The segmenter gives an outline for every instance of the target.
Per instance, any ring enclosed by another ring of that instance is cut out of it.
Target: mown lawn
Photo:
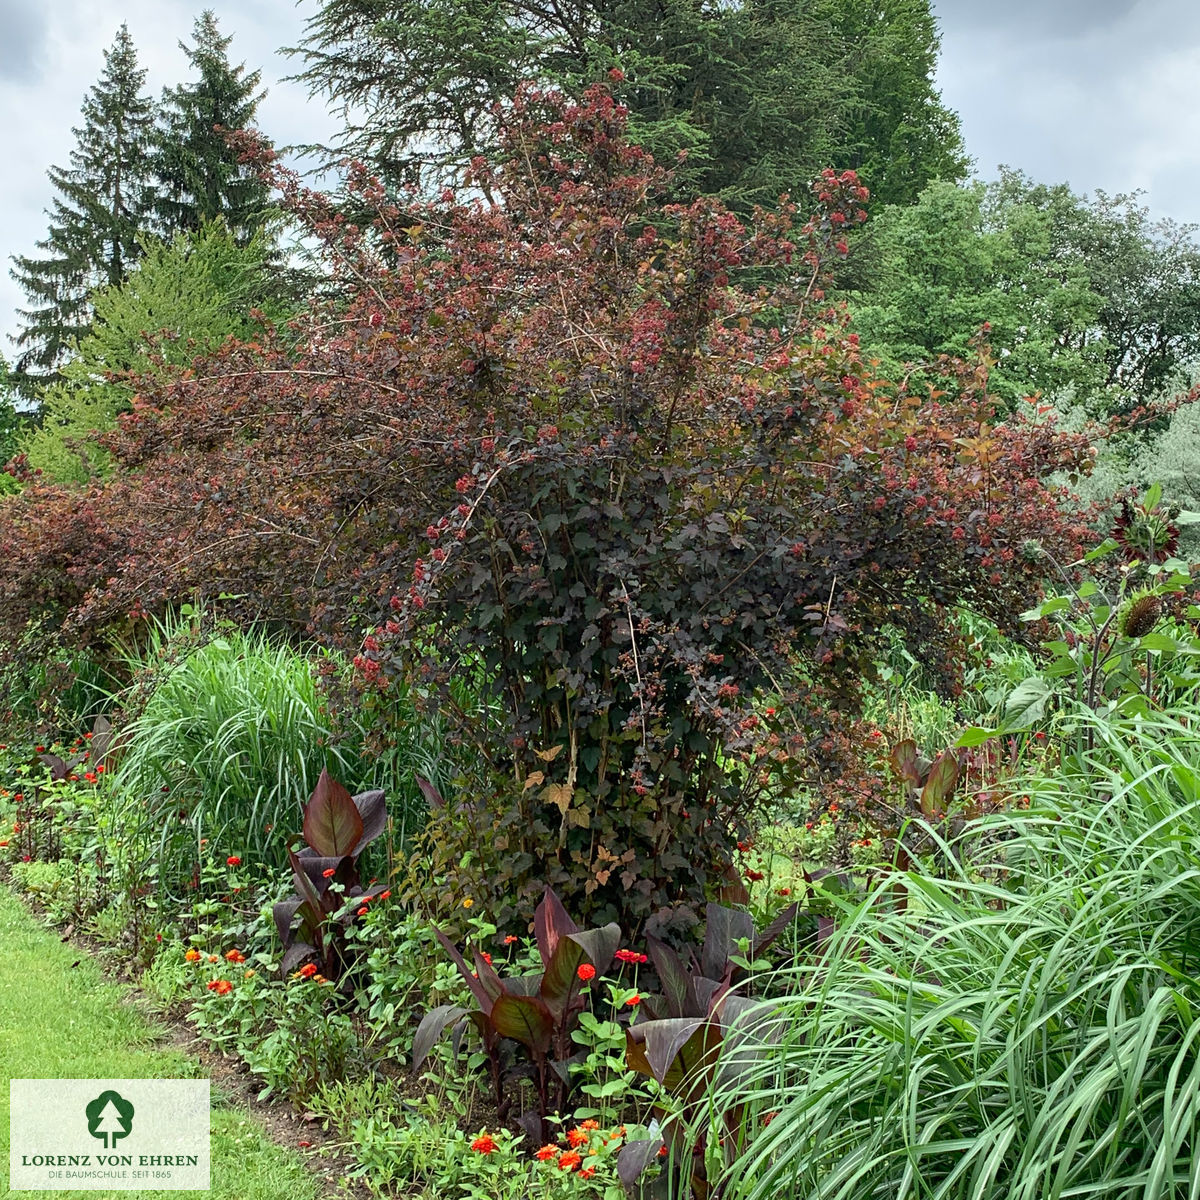
[[[0,1147],[4,1148],[0,1195],[8,1195],[9,1080],[16,1078],[183,1078],[206,1074],[199,1064],[178,1050],[163,1044],[162,1033],[130,1002],[128,990],[106,979],[91,960],[36,922],[18,900],[0,886]],[[254,1117],[223,1102],[215,1088],[212,1117],[211,1200],[317,1200],[322,1188],[296,1155],[272,1143]],[[170,1197],[185,1193],[159,1191],[87,1191],[21,1192],[14,1195],[72,1197],[88,1200]]]

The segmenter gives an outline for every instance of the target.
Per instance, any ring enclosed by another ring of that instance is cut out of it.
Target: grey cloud
[[[990,32],[1006,30],[1029,42],[1042,37],[1067,38],[1082,36],[1108,28],[1122,20],[1138,7],[1138,0],[1009,0],[999,3],[994,0],[936,0],[934,7],[945,27]]]
[[[45,7],[36,0],[0,0],[0,81],[23,83],[35,81],[39,78],[47,31]]]

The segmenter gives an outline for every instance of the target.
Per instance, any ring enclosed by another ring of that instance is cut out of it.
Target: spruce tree
[[[246,240],[268,220],[268,189],[227,144],[225,132],[250,128],[265,92],[258,90],[261,71],[246,72],[245,64],[232,65],[227,54],[233,37],[221,35],[214,12],[206,10],[196,19],[193,29],[194,46],[180,43],[195,73],[192,81],[164,91],[155,142],[154,169],[159,184],[155,207],[160,233],[168,237],[178,232],[195,233],[207,222],[222,218],[239,239]]]
[[[139,236],[147,204],[149,141],[153,123],[153,103],[142,91],[146,73],[138,67],[135,47],[126,26],[122,25],[105,57],[103,74],[87,95],[82,108],[83,125],[73,129],[77,142],[66,168],[54,166],[47,172],[57,194],[48,212],[50,227],[46,238],[36,244],[40,255],[14,256],[11,274],[28,296],[28,307],[18,311],[26,324],[15,340],[19,348],[14,377],[25,391],[35,378],[51,375],[90,322],[89,294],[95,287],[120,284],[140,255]]]

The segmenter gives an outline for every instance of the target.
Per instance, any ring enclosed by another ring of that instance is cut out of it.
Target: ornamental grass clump
[[[739,1104],[745,1113],[745,1153],[724,1172],[723,1186],[743,1200],[785,1195],[796,1200],[917,1200],[1043,1200],[1047,1197],[1160,1200],[1200,1194],[1200,782],[1194,694],[1188,709],[1124,723],[1095,723],[1095,750],[1066,759],[1056,775],[1031,781],[1029,814],[997,814],[955,848],[966,867],[946,880],[901,873],[882,880],[836,931],[821,965],[792,967],[785,975],[797,998],[780,1004],[788,1029],[781,1043],[763,1055],[744,1057],[730,1083],[707,1092],[713,1122]],[[971,863],[971,850],[989,847],[995,860]],[[907,909],[894,902],[900,887],[908,893]]]
[[[157,865],[159,883],[178,894],[193,877],[205,843],[216,852],[236,848],[257,865],[286,866],[286,832],[295,827],[323,769],[330,768],[344,778],[358,775],[361,745],[337,744],[312,666],[305,656],[259,632],[229,631],[220,633],[167,667],[155,681],[140,713],[121,732],[124,753],[114,780],[115,825],[122,830],[123,841]]]

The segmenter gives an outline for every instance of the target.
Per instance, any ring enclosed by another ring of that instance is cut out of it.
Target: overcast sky
[[[1069,181],[1077,191],[1144,189],[1153,212],[1200,223],[1200,4],[1195,0],[934,0],[944,36],[939,80],[947,103],[961,114],[968,149],[982,178],[991,178],[1000,163],[1018,167],[1044,182]],[[0,260],[31,251],[47,227],[43,212],[51,197],[45,171],[52,163],[66,164],[84,95],[102,69],[102,56],[123,20],[128,23],[153,93],[186,77],[185,60],[177,45],[205,0],[0,0]],[[261,126],[278,144],[323,140],[335,127],[326,112],[295,85],[279,82],[290,67],[277,48],[294,42],[319,0],[208,0],[226,33],[234,33],[234,59],[262,69],[269,95],[260,110]],[[0,352],[13,356],[5,335],[17,328],[14,310],[23,298],[5,270],[0,276]]]

